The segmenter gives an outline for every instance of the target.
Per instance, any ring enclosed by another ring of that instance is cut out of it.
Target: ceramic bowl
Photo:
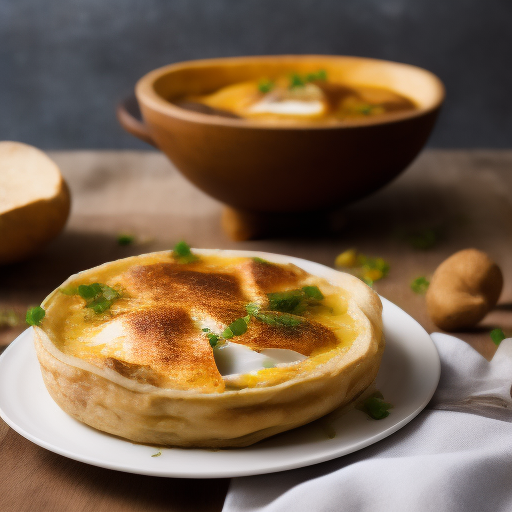
[[[137,82],[135,92],[144,121],[137,120],[123,104],[118,110],[118,118],[126,130],[163,151],[185,177],[209,195],[238,210],[257,213],[280,212],[299,212],[327,210],[347,204],[370,194],[387,184],[407,167],[426,143],[444,98],[444,86],[435,75],[418,67],[380,60],[341,56],[267,56],[261,57],[228,58],[193,61],[169,65],[150,72]],[[264,124],[260,121],[223,117],[186,110],[173,104],[168,100],[186,95],[207,93],[232,83],[295,72],[302,73],[314,72],[320,69],[326,70],[330,81],[389,88],[414,100],[419,107],[413,111],[337,124]]]

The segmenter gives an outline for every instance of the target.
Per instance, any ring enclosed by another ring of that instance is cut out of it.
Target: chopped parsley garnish
[[[220,338],[220,336],[215,334],[211,332],[210,328],[202,328],[202,332],[206,333],[206,337],[208,338],[210,345],[213,349],[218,343]]]
[[[265,79],[262,79],[258,84],[258,90],[262,93],[264,94],[269,92],[274,89],[275,85],[273,81]]]
[[[78,288],[74,285],[69,285],[63,288],[59,288],[59,291],[64,294],[69,296],[78,294]]]
[[[213,349],[225,340],[228,340],[236,336],[240,336],[246,333],[252,317],[271,326],[288,327],[296,327],[302,323],[303,319],[295,315],[274,311],[268,311],[262,312],[259,305],[254,303],[250,303],[246,305],[246,310],[248,314],[244,317],[239,318],[234,321],[219,334],[213,334],[209,328],[203,328],[202,330],[206,335]]]
[[[410,286],[412,290],[413,291],[418,294],[422,294],[426,293],[430,283],[425,277],[422,276],[415,279],[411,282]]]
[[[243,334],[247,331],[247,322],[245,318],[238,318],[227,327],[223,332],[221,336],[225,339],[229,339],[235,336],[239,336]]]
[[[216,335],[212,333],[208,333],[207,336],[208,339],[211,347],[214,348],[217,344],[219,340],[219,336]]]
[[[318,70],[320,71],[308,73],[304,75],[301,75],[297,73],[290,74],[289,81],[290,79],[289,88],[291,89],[299,87],[304,87],[308,83],[319,81],[327,81],[327,72],[324,70]]]
[[[151,455],[151,457],[158,457],[162,455],[162,453],[160,449],[159,451]]]
[[[317,286],[306,286],[301,289],[268,294],[269,304],[269,311],[261,311],[261,306],[255,303],[250,303],[246,305],[247,316],[236,319],[219,334],[212,333],[210,327],[202,328],[202,332],[206,334],[211,346],[215,347],[224,340],[228,340],[236,336],[240,336],[246,333],[252,317],[271,326],[286,327],[295,327],[301,324],[304,320],[298,316],[301,313],[308,307],[318,305],[320,300],[325,298]]]
[[[86,300],[93,299],[99,296],[102,292],[102,286],[98,283],[94,283],[90,285],[79,285],[78,290],[78,295]]]
[[[276,312],[277,313],[269,312],[259,312],[255,317],[256,319],[269,325],[274,326],[295,327],[301,324],[304,321],[296,316],[294,316],[289,314]]]
[[[195,262],[199,260],[199,257],[195,255],[191,252],[190,246],[184,241],[180,241],[175,245],[173,250],[171,254],[175,261],[179,263],[186,264]]]
[[[373,419],[378,420],[386,418],[389,414],[389,409],[393,408],[393,405],[389,403],[384,401],[382,394],[377,392],[365,400],[358,408],[364,412]]]
[[[268,265],[272,265],[272,263],[262,258],[258,257],[253,257],[252,260],[257,263]]]
[[[497,329],[493,329],[490,333],[490,336],[492,340],[495,345],[499,346],[500,344],[506,337],[502,329],[498,328],[495,328]]]
[[[290,81],[289,88],[291,89],[299,87],[303,87],[307,84],[306,83],[305,79],[298,74],[294,73],[290,75]]]
[[[260,307],[258,304],[254,303],[250,303],[246,305],[246,310],[249,316],[255,316],[259,313]]]
[[[212,348],[215,348],[220,342],[220,344],[225,340],[231,339],[235,336],[239,336],[244,334],[247,330],[248,325],[250,321],[251,317],[249,314],[244,317],[238,318],[227,327],[226,327],[222,333],[218,334],[212,333],[209,328],[203,328],[202,332],[206,333],[206,335]]]
[[[286,313],[292,313],[296,315],[301,315],[309,308],[319,305],[319,301],[323,300],[324,296],[317,286],[306,286],[300,289],[272,293],[266,294],[269,302],[268,310]]]
[[[117,244],[121,246],[127,246],[133,244],[135,241],[135,236],[130,234],[124,233],[122,233],[118,235],[117,240]]]
[[[301,290],[305,293],[306,297],[317,300],[322,300],[325,298],[324,296],[317,286],[304,286]]]
[[[327,74],[326,70],[319,70],[319,71],[307,74],[306,77],[306,81],[308,82],[321,81],[326,81],[327,79]]]
[[[267,294],[269,302],[269,309],[273,311],[288,312],[293,312],[301,303],[305,297],[305,295],[302,290],[292,290],[281,292],[271,293]]]
[[[104,284],[96,283],[89,285],[79,285],[75,293],[86,301],[86,307],[92,309],[95,313],[100,314],[109,309],[115,301],[121,297],[121,294],[116,290]],[[71,295],[68,289],[67,293],[62,290],[60,292]]]
[[[45,311],[42,307],[38,306],[31,308],[27,311],[26,316],[26,323],[32,326],[39,326],[41,322],[45,316]]]

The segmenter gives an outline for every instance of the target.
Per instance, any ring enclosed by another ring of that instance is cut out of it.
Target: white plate
[[[440,375],[440,360],[432,340],[423,328],[406,313],[386,299],[382,299],[384,327],[387,344],[377,380],[377,388],[394,407],[388,417],[378,421],[369,419],[364,413],[354,410],[329,422],[321,419],[292,431],[286,432],[247,448],[220,450],[166,448],[161,450],[161,456],[151,457],[159,452],[158,448],[136,444],[102,433],[75,420],[62,411],[52,400],[44,385],[33,345],[32,330],[28,329],[13,342],[0,358],[0,416],[16,431],[27,439],[46,449],[75,460],[106,468],[147,475],[189,478],[207,478],[236,477],[268,473],[292,469],[327,461],[363,448],[392,434],[412,420],[426,405],[436,389]],[[327,278],[334,271],[325,266],[299,259],[286,258],[313,273]],[[337,434],[331,439],[328,434],[333,428]]]

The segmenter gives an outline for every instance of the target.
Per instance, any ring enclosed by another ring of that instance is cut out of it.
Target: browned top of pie
[[[169,253],[130,258],[131,265],[122,260],[76,275],[65,285],[102,283],[121,291],[121,296],[106,312],[95,314],[81,297],[57,292],[52,296],[47,308],[47,316],[41,327],[61,350],[140,382],[179,389],[196,389],[206,392],[220,392],[224,390],[224,381],[215,364],[214,355],[205,328],[218,335],[233,322],[247,316],[246,305],[257,303],[264,312],[268,306],[267,293],[298,289],[316,279],[293,264],[278,264],[250,258],[229,258],[217,256],[201,256],[197,262],[183,264],[173,260]],[[298,319],[291,325],[263,321],[256,317],[249,318],[247,332],[230,339],[257,351],[267,348],[290,349],[307,356],[336,347],[341,342],[340,329],[347,321],[347,313],[340,309],[331,313],[291,315],[287,313],[272,312],[273,317],[294,316]],[[338,304],[340,299],[327,282],[317,278],[318,286],[332,303]]]

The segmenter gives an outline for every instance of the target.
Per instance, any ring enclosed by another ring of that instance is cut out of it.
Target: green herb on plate
[[[379,392],[373,393],[373,395],[369,397],[360,405],[356,407],[364,412],[373,419],[378,420],[385,419],[389,414],[389,410],[394,406],[389,403],[384,401],[382,394]]]

